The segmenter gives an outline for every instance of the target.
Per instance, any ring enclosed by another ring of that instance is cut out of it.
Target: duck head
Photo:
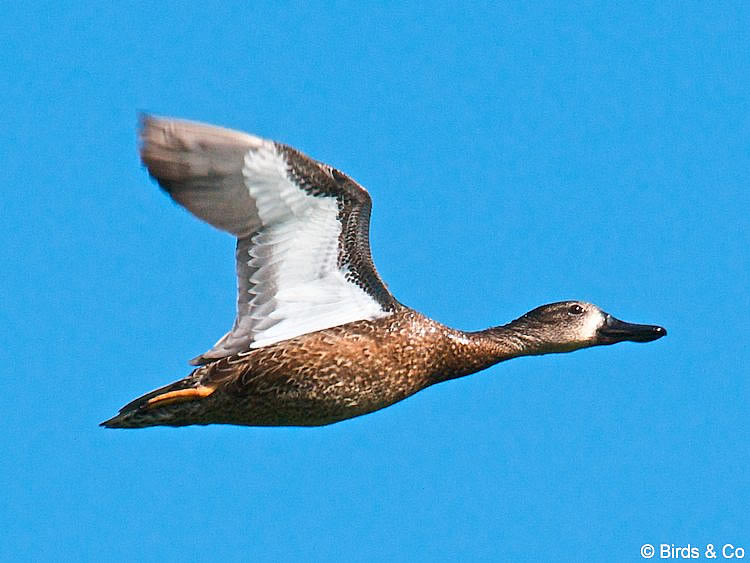
[[[567,352],[582,348],[600,345],[609,345],[624,341],[641,342],[649,342],[665,336],[667,332],[662,326],[630,323],[622,321],[603,311],[595,305],[581,301],[565,301],[540,306],[512,322],[509,326],[517,335],[536,342],[539,348],[538,353]]]

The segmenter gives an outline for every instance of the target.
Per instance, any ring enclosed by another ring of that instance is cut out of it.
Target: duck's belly
[[[407,376],[397,378],[380,373],[361,374],[356,372],[347,374],[339,372],[335,375],[317,374],[317,376],[294,374],[285,376],[266,377],[248,381],[239,388],[222,390],[207,400],[216,404],[207,410],[213,415],[206,423],[225,423],[258,426],[311,426],[326,425],[372,412],[393,404],[417,392],[425,386],[421,380]]]

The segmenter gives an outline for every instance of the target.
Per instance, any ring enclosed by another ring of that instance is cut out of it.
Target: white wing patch
[[[339,220],[339,202],[334,196],[312,196],[302,189],[289,177],[287,162],[272,143],[265,143],[261,148],[247,151],[242,172],[244,182],[255,204],[262,227],[253,235],[247,249],[248,257],[237,256],[238,275],[250,274],[249,284],[244,284],[249,294],[248,306],[242,306],[243,296],[238,298],[238,314],[233,327],[203,358],[213,359],[251,348],[258,348],[308,333],[358,320],[379,318],[388,314],[377,301],[357,285],[347,280],[347,272],[338,267],[339,242],[342,226]]]
[[[191,362],[199,364],[312,332],[358,320],[378,318],[389,314],[395,303],[375,271],[369,253],[366,223],[369,219],[370,201],[366,191],[352,180],[288,147],[237,131],[189,121],[143,116],[141,122],[141,159],[161,187],[177,202],[199,218],[237,237],[236,263],[238,280],[237,315],[232,329],[207,352]],[[344,227],[350,246],[342,247]]]

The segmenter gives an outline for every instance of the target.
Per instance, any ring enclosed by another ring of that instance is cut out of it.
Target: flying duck
[[[651,342],[667,334],[663,327],[622,322],[591,303],[572,300],[543,305],[507,324],[473,332],[449,328],[400,303],[389,291],[373,265],[369,244],[370,195],[351,177],[286,145],[225,128],[181,120],[144,116],[140,124],[141,159],[151,176],[178,203],[199,218],[236,237],[237,313],[231,329],[209,350],[190,361],[196,368],[186,377],[132,401],[101,425],[112,428],[136,428],[159,425],[177,426],[216,423],[256,426],[311,426],[326,425],[382,409],[436,383],[465,376],[514,357],[565,352],[624,341]]]

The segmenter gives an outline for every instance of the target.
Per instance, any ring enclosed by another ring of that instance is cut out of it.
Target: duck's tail
[[[118,414],[112,418],[101,423],[100,426],[111,428],[139,428],[159,425],[180,426],[197,423],[192,413],[201,409],[199,400],[209,396],[215,391],[216,387],[200,384],[196,377],[192,375],[150,392],[138,398],[121,408]]]

